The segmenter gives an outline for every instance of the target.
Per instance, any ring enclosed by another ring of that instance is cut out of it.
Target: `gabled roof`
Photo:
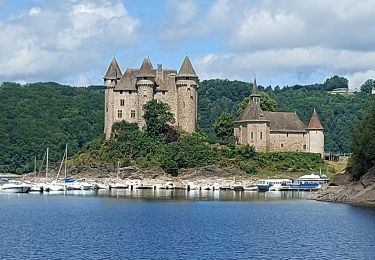
[[[178,73],[178,76],[181,77],[198,77],[194,69],[188,56],[185,56],[185,58]]]
[[[264,117],[270,121],[270,131],[291,132],[306,132],[306,128],[305,124],[301,121],[297,114],[293,112],[268,112],[266,111],[262,113],[264,113]]]
[[[315,108],[313,112],[313,113],[307,128],[305,129],[312,130],[324,130],[324,127],[323,127],[317,114]]]
[[[121,71],[116,59],[114,57],[109,67],[105,76],[104,77],[105,81],[107,79],[120,79],[122,75]]]
[[[148,58],[144,58],[143,62],[141,66],[138,74],[137,77],[155,77],[155,75],[152,70],[153,70],[151,62]]]
[[[259,105],[254,103],[250,103],[250,104],[246,106],[246,107],[241,114],[238,120],[238,121],[257,120],[268,120],[264,118],[264,115],[262,110]]]

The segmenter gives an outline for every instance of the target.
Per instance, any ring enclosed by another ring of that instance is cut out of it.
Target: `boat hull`
[[[10,193],[28,193],[30,191],[30,187],[26,186],[20,186],[18,187],[4,187],[0,189],[1,192]]]

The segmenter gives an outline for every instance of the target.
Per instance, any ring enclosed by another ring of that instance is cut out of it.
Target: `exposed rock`
[[[352,182],[353,176],[349,172],[345,172],[336,175],[329,181],[329,185],[332,186],[336,186],[350,184]]]
[[[315,199],[321,201],[348,203],[356,204],[373,205],[375,206],[375,170],[373,167],[369,172],[362,176],[360,180],[358,181],[348,183],[347,182],[351,175],[348,173],[346,173],[333,179],[330,183],[323,186],[315,195]],[[336,185],[329,185],[333,183]]]

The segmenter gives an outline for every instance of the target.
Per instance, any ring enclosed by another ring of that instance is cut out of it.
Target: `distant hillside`
[[[101,135],[103,127],[104,100],[102,91],[95,88],[78,88],[60,85],[55,83],[36,83],[23,86],[13,83],[4,83],[0,88],[0,172],[19,172],[31,171],[34,167],[34,155],[36,155],[40,164],[45,150],[49,146],[51,162],[56,162],[61,160],[66,142],[69,147],[69,153],[73,154],[79,151],[85,143]]]
[[[104,111],[103,86],[93,86],[86,88],[78,88],[60,85],[56,83],[39,83],[23,85],[12,83],[3,83],[0,87],[0,172],[23,172],[32,171],[34,166],[34,155],[36,155],[40,164],[46,148],[50,148],[50,162],[57,162],[61,160],[65,144],[68,143],[70,155],[77,153],[88,142],[102,136]],[[269,87],[262,89],[279,102],[279,111],[297,111],[302,120],[307,124],[313,109],[316,109],[326,130],[326,151],[349,152],[348,141],[350,126],[361,119],[363,115],[363,110],[370,96],[363,93],[346,96],[334,96],[325,92],[324,86],[317,84],[310,86],[296,86],[273,90]],[[235,116],[238,104],[244,98],[250,95],[250,84],[245,82],[224,80],[205,80],[200,83],[199,94],[199,126],[215,139],[212,128],[212,124],[221,113],[226,111]]]
[[[349,136],[350,128],[354,123],[359,121],[363,116],[364,109],[370,97],[370,94],[360,93],[345,96],[339,95],[333,95],[326,92],[327,88],[324,83],[305,86],[298,85],[281,89],[277,86],[274,91],[271,87],[263,88],[259,86],[260,91],[265,91],[273,98],[277,100],[279,106],[278,111],[296,111],[304,123],[308,124],[311,115],[314,108],[316,109],[323,125],[325,128],[325,150],[335,152],[350,152],[349,147]],[[236,111],[241,100],[250,95],[250,84],[239,81],[217,80],[205,80],[200,83],[199,94],[199,124],[201,128],[210,134],[210,136],[214,136],[212,125],[216,118],[223,112],[229,112],[236,118],[238,115]]]

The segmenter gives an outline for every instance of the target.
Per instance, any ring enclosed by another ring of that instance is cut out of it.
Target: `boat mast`
[[[37,177],[37,173],[36,168],[37,168],[36,163],[36,154],[34,157],[34,169],[35,179]]]
[[[49,149],[47,146],[46,159],[46,180],[48,176],[48,155]]]
[[[64,169],[65,178],[64,176],[65,180],[67,177],[67,160],[68,152],[67,148],[68,150],[68,145],[66,144],[65,152],[64,157],[65,155]]]

